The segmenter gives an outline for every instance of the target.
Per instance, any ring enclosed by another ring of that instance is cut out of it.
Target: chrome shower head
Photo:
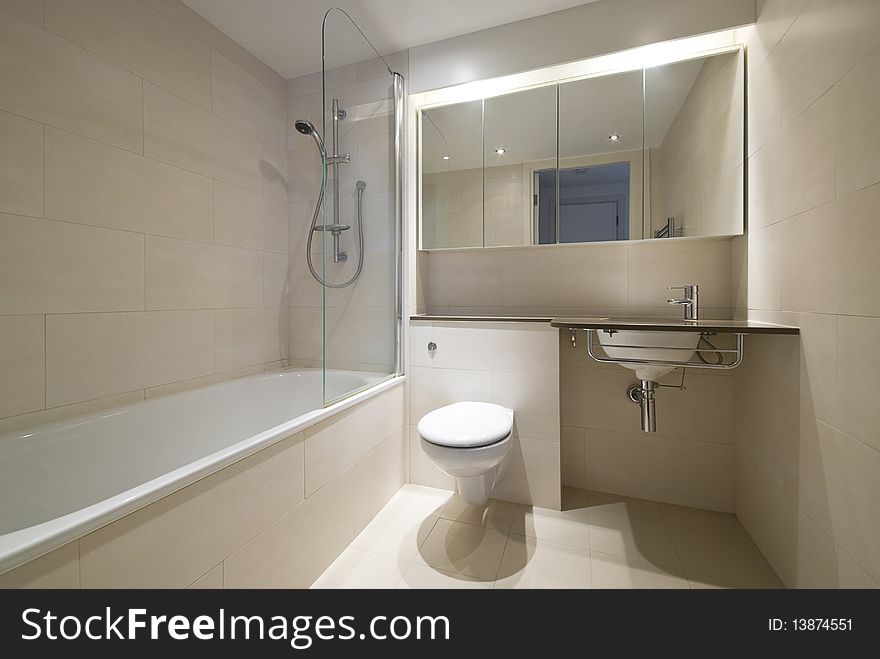
[[[307,120],[300,119],[295,121],[295,127],[297,131],[303,134],[308,135],[316,131],[315,127],[311,122]]]
[[[300,133],[304,135],[311,135],[317,145],[322,157],[326,159],[326,153],[323,141],[320,134],[312,122],[302,119],[295,120],[295,129]]]

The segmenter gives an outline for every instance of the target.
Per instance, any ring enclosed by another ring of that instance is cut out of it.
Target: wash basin
[[[632,330],[604,330],[600,329],[596,331],[601,345],[608,356],[617,359],[687,362],[691,359],[699,342],[700,334],[696,332]],[[624,367],[633,370],[639,379],[656,381],[676,368],[675,366],[657,365],[641,363],[619,363]]]

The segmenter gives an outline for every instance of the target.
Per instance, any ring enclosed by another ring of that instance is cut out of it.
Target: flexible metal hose
[[[309,232],[307,243],[307,262],[310,273],[318,283],[329,288],[339,289],[347,287],[357,280],[362,271],[364,260],[363,200],[363,196],[366,186],[365,181],[358,181],[356,185],[357,189],[357,217],[359,242],[358,263],[356,271],[352,277],[343,283],[339,284],[329,283],[317,274],[312,261],[312,242],[324,197],[324,185],[322,184]]]

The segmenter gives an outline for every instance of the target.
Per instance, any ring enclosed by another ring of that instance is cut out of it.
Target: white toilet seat
[[[437,446],[463,449],[489,446],[505,439],[511,434],[513,422],[513,411],[498,405],[490,403],[468,401],[451,404],[437,409],[423,416],[418,425],[418,432],[424,440]]]

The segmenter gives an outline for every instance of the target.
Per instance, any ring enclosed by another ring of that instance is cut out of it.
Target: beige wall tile
[[[318,307],[291,307],[289,313],[289,349],[288,354],[291,359],[314,359],[321,360],[323,352],[323,310]]]
[[[492,372],[492,402],[514,410],[514,428],[519,437],[559,443],[560,438],[559,391],[559,377],[556,373],[545,374],[504,372]]]
[[[189,589],[223,589],[223,564],[221,563],[214,567],[201,577],[187,587]]]
[[[880,451],[880,434],[877,429],[880,422],[880,412],[875,402],[880,394],[880,380],[877,375],[880,364],[880,349],[877,338],[880,334],[880,318],[867,318],[840,316],[838,320],[838,365],[837,378],[839,390],[839,428]]]
[[[500,250],[472,252],[432,252],[428,258],[428,305],[450,306],[455,305],[466,306],[473,305],[498,306],[502,304],[501,279],[501,267],[502,255]]]
[[[0,211],[24,215],[43,216],[43,128],[40,124],[0,111]]]
[[[59,130],[46,128],[46,215],[51,218],[91,225],[201,241],[210,241],[212,237],[212,202],[211,181],[205,177]]]
[[[411,323],[411,363],[416,366],[430,366],[436,368],[449,368],[554,374],[558,372],[557,330],[545,326],[522,323],[468,323],[456,322],[448,323]],[[438,345],[437,350],[430,354],[427,349],[427,344],[432,341]]]
[[[561,489],[560,446],[558,442],[552,442],[515,437],[509,453],[506,459],[505,471],[494,487],[492,494],[493,498],[529,505],[557,510],[561,509]]]
[[[305,450],[306,468],[306,491],[309,496],[355,463],[366,454],[403,427],[403,387],[397,386],[359,405],[344,411],[306,430]]]
[[[144,153],[149,157],[193,171],[256,192],[262,192],[262,180],[259,169],[260,151],[260,142],[258,137],[203,109],[148,83],[144,83]]]
[[[731,268],[729,239],[703,241],[677,241],[661,240],[628,245],[629,255],[628,278],[629,287],[627,307],[665,307],[667,298],[678,297],[679,292],[667,290],[667,286],[677,286],[694,283],[700,286],[700,303],[703,307],[726,308],[731,307],[730,290],[730,276]]]
[[[583,489],[587,489],[586,464],[586,453],[585,432],[583,428],[563,426],[561,430],[561,450],[562,486]]]
[[[213,369],[213,313],[209,311],[50,315],[47,319],[47,406],[52,407],[121,393],[209,374]]]
[[[73,541],[41,557],[0,575],[0,588],[7,589],[33,588],[42,589],[75,589],[80,587],[79,562],[79,541]]]
[[[226,245],[275,252],[287,253],[288,243],[288,224],[286,204],[281,201],[219,182],[214,183],[214,243]]]
[[[119,0],[109,3],[99,0],[46,0],[46,28],[73,43],[206,108],[211,108],[211,70],[210,49],[153,8],[137,0]]]
[[[838,417],[838,391],[837,364],[838,358],[837,317],[833,315],[781,312],[749,311],[749,318],[758,321],[792,325],[799,328],[800,334],[797,338],[771,335],[748,337],[748,356],[744,363],[734,374],[737,378],[775,390],[787,403],[832,425],[836,424]]]
[[[748,290],[746,302],[750,309],[779,309],[781,305],[781,252],[782,232],[780,226],[774,225],[758,230],[750,230],[747,235],[748,245],[747,273],[748,281]]]
[[[214,367],[216,371],[228,371],[279,360],[287,357],[287,332],[288,314],[285,308],[269,308],[267,309],[219,309],[214,312]]]
[[[576,304],[586,306],[619,306],[627,296],[627,245],[585,245],[576,247],[558,247],[503,250],[503,305],[508,306],[525,306],[529,305],[562,306]],[[429,292],[429,303],[435,303],[434,296]],[[456,304],[466,304],[456,299]]]
[[[421,447],[421,443],[416,424],[408,428],[409,471],[408,482],[415,484],[450,490],[455,490],[456,486],[454,478],[440,471],[427,456]],[[419,420],[414,418],[414,423]]]
[[[149,236],[146,239],[146,305],[148,309],[176,309],[258,307],[262,304],[263,288],[263,269],[262,256],[259,252],[229,247]]]
[[[228,59],[233,61],[272,88],[280,95],[284,95],[285,81],[280,75],[243,48],[220,30],[179,0],[145,0],[146,3],[155,8],[168,18],[191,34],[220,52]]]
[[[839,548],[837,552],[838,572],[838,583],[840,588],[849,589],[875,589],[879,588],[878,583],[873,580],[842,551]]]
[[[657,392],[658,435],[716,443],[732,443],[733,401],[732,378],[690,373],[686,375],[685,390],[661,389]],[[561,380],[561,417],[563,425],[626,432],[638,432],[640,427],[638,407],[630,401],[626,394],[628,386],[637,382],[633,373],[624,369],[565,368]],[[671,374],[662,379],[664,383],[678,384],[678,374]]]
[[[0,316],[0,417],[22,414],[43,408],[45,401],[45,316]]]
[[[859,315],[880,315],[880,291],[874,284],[880,276],[880,262],[876,259],[873,247],[880,238],[880,224],[877,220],[880,206],[880,184],[875,184],[796,217],[787,220],[782,226],[781,256],[782,304],[786,310]],[[805,268],[804,263],[822,263],[822,268]]]
[[[355,529],[358,533],[369,523],[405,482],[404,466],[405,448],[404,438],[406,433],[404,428],[402,428],[364,456],[355,467],[356,490],[355,507]]]
[[[83,588],[124,587],[183,588],[198,579],[232,552],[296,506],[302,499],[303,450],[301,434],[297,434],[255,454],[82,538],[81,542],[81,574]]]
[[[4,14],[0,28],[0,108],[19,115],[72,131],[136,152],[141,152],[143,145],[142,80],[120,68],[54,35],[10,14]]]
[[[263,260],[263,307],[289,306],[289,293],[288,289],[290,257],[288,255],[265,252],[262,254]]]
[[[836,194],[840,196],[880,181],[880,111],[880,87],[876,83],[880,73],[880,48],[877,48],[836,85],[833,91],[835,127]]]
[[[309,497],[300,505],[243,546],[224,561],[225,584],[227,588],[306,588],[337,558],[354,537],[355,525],[355,471],[350,469]]]
[[[143,310],[143,236],[124,232],[94,228],[13,215],[0,214],[0,313],[11,314]]]
[[[749,62],[751,75],[748,82],[749,88],[748,119],[748,153],[750,157],[774,136],[780,128],[779,87],[779,79],[781,75],[781,49],[775,49],[759,67],[754,67],[753,51],[749,51]]]
[[[668,438],[640,433],[625,433],[602,430],[587,430],[587,478],[591,488],[602,492],[619,493],[652,500],[728,512],[733,510],[733,450],[729,445]]]
[[[220,116],[253,133],[262,137],[267,137],[277,134],[279,127],[283,134],[285,119],[284,114],[283,95],[279,95],[255,77],[244,70],[215,50],[212,54],[212,87],[213,111]]]
[[[449,369],[435,369],[420,367],[414,367],[409,370],[409,377],[412,388],[411,411],[413,422],[417,424],[419,419],[430,411],[451,403],[465,401],[492,402],[492,381],[490,372]]]
[[[819,430],[818,438],[824,479],[814,483],[814,489],[824,487],[827,497],[827,508],[830,514],[831,524],[830,530],[837,544],[876,581],[880,575],[880,560],[875,549],[880,541],[880,504],[878,498],[878,482],[876,475],[880,466],[880,453],[876,449],[833,429],[826,427]],[[819,500],[819,494],[814,496],[814,501]]]
[[[57,407],[0,419],[0,434],[19,431],[41,425],[137,402],[144,400],[144,392],[140,390],[71,405]]]
[[[783,117],[794,117],[836,83],[849,70],[880,43],[880,7],[872,0],[825,0],[807,4],[803,11],[782,39],[782,68],[781,91]]]
[[[25,19],[41,27],[44,23],[44,0],[0,0],[0,8],[4,9]]]
[[[145,388],[143,398],[148,399],[177,393],[239,378],[262,374],[266,371],[264,364],[256,365],[230,371],[222,371],[209,375],[175,382],[168,384]]]

